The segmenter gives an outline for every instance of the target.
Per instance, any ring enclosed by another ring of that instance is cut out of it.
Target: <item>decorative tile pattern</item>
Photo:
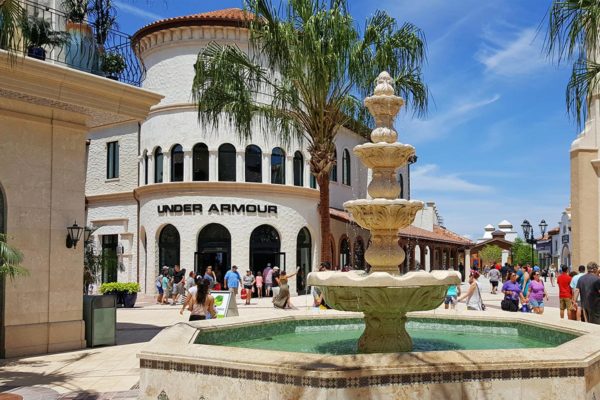
[[[471,381],[514,380],[537,378],[552,378],[585,377],[585,368],[544,368],[497,370],[488,370],[420,373],[390,374],[345,378],[347,377],[331,378],[310,377],[275,373],[268,373],[242,369],[217,367],[206,365],[189,365],[188,369],[198,374],[230,377],[236,379],[241,379],[276,383],[291,386],[296,386],[320,388],[340,388],[349,389],[376,386],[396,385],[449,383]],[[140,368],[173,371],[182,371],[185,369],[178,363],[165,363],[154,360],[140,359]]]

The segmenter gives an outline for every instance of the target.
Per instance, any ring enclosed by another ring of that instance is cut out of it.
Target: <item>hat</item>
[[[273,266],[273,270],[279,270],[279,267],[275,266],[274,268]]]
[[[540,270],[539,266],[534,266],[533,271],[539,271]]]

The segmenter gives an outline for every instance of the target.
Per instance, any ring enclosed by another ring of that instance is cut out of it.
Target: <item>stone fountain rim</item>
[[[348,272],[334,271],[312,272],[307,276],[307,282],[309,286],[340,287],[375,288],[410,288],[426,286],[437,286],[460,285],[461,281],[461,277],[459,271],[448,271],[439,270],[431,272],[419,271],[415,271],[402,275],[396,275],[385,272],[374,272],[367,274],[361,271],[352,271]]]
[[[384,142],[377,142],[375,143],[369,142],[354,146],[354,151],[358,150],[362,150],[376,148],[380,148],[393,150],[400,149],[409,149],[416,150],[414,146],[407,144],[399,142],[390,143]]]
[[[394,199],[390,199],[376,198],[374,199],[359,199],[347,201],[343,203],[344,208],[358,206],[366,205],[387,206],[421,206],[421,208],[426,204],[422,201],[418,200]]]

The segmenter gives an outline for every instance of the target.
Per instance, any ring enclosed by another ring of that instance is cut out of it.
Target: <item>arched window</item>
[[[316,189],[317,187],[316,177],[311,173],[310,176],[310,186],[312,189]]]
[[[144,151],[143,161],[144,163],[144,184],[146,185],[148,184],[149,176],[149,168],[148,161],[149,159],[147,151]]]
[[[349,186],[351,185],[351,163],[350,154],[348,150],[344,149],[343,153],[342,166],[342,183]]]
[[[306,277],[311,271],[312,261],[312,242],[310,233],[308,229],[305,227],[299,231],[297,238],[296,267],[300,267],[296,278],[297,288],[297,292],[300,294],[305,294],[306,284]]]
[[[178,231],[174,226],[169,224],[162,229],[159,238],[159,269],[164,266],[173,267],[175,265],[180,263],[180,236]]]
[[[341,268],[343,268],[347,266],[350,266],[351,262],[351,254],[349,241],[347,237],[344,237],[341,239],[340,246],[339,264]]]
[[[283,271],[286,265],[281,265],[282,260],[280,257],[281,242],[279,234],[275,228],[269,225],[261,225],[253,230],[250,239],[250,267],[253,272],[262,271],[269,262],[273,266],[278,266]]]
[[[229,181],[236,182],[236,151],[234,146],[230,144],[224,144],[219,147],[218,154],[218,181]]]
[[[154,154],[154,183],[162,183],[163,181],[163,155],[162,150],[159,146],[155,151]]]
[[[231,235],[227,228],[222,225],[215,223],[211,223],[202,228],[198,236],[197,244],[196,273],[204,274],[208,266],[212,266],[214,271],[221,280],[230,266],[231,252]]]
[[[293,162],[294,184],[296,186],[303,186],[304,162],[301,152],[297,151],[294,155]]]
[[[254,145],[250,145],[246,147],[245,154],[245,182],[253,182],[262,183],[262,152],[259,146]]]
[[[365,262],[364,255],[365,251],[363,239],[361,237],[357,237],[355,241],[354,248],[354,268],[357,269],[365,269]]]
[[[330,171],[330,181],[337,182],[337,151],[338,150],[334,149],[333,156],[334,163],[333,164]]]
[[[181,145],[178,144],[172,147],[171,154],[171,182],[182,182],[184,178],[184,154],[183,149]]]
[[[202,143],[197,143],[193,148],[193,181],[209,181],[209,153],[207,145]]]
[[[271,183],[276,184],[285,184],[285,152],[281,148],[277,147],[272,150],[271,161]]]

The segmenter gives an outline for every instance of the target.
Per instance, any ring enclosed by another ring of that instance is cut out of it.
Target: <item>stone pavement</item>
[[[22,398],[26,400],[53,400],[57,399],[81,400],[94,399],[101,400],[137,398],[137,385],[139,381],[139,363],[135,355],[144,344],[150,340],[165,327],[181,322],[187,321],[189,314],[179,315],[180,306],[160,305],[154,303],[154,298],[141,295],[134,309],[117,309],[117,345],[70,352],[4,360],[0,361],[0,400],[10,400]],[[252,305],[247,306],[238,298],[237,304],[240,316],[274,316],[296,312],[292,310],[273,309],[270,298],[252,299]],[[502,294],[492,295],[490,291],[491,286],[488,280],[482,276],[480,280],[482,296],[486,306],[499,309]],[[551,287],[549,280],[546,286],[551,300],[544,314],[547,319],[558,319],[558,287]],[[292,303],[301,310],[311,309],[313,299],[308,296],[292,297]],[[460,310],[465,310],[464,302],[456,306]],[[462,284],[462,290],[467,290],[467,284]]]

